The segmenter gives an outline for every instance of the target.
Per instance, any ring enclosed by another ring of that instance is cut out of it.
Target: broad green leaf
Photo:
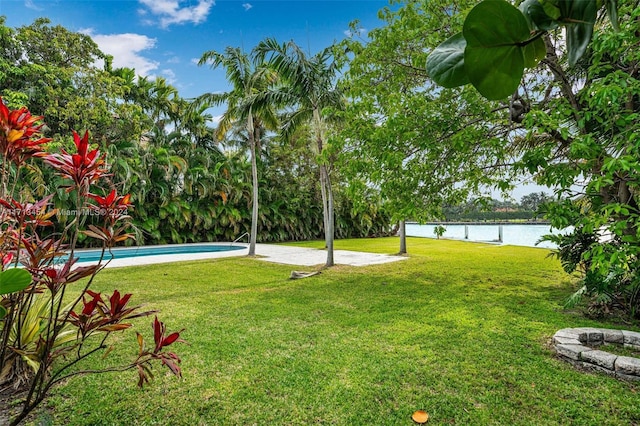
[[[581,0],[577,1],[571,0],[560,0],[559,5],[562,14],[560,20],[566,24],[566,30],[567,48],[570,66],[573,66],[582,56],[586,50],[591,39],[596,18],[597,8],[597,0]]]
[[[6,294],[20,291],[29,286],[32,280],[31,274],[27,270],[16,268],[11,268],[0,273],[0,294]]]
[[[550,17],[554,20],[558,20],[561,15],[561,11],[558,5],[558,0],[539,0],[546,15]]]
[[[465,52],[465,61],[472,84],[484,97],[490,100],[498,100],[506,98],[515,92],[522,78],[524,70],[524,58],[522,53],[522,49],[516,46],[507,46],[493,49],[491,53],[491,61],[487,60],[487,54],[486,49],[478,48],[467,48]]]
[[[533,42],[526,44],[523,48],[524,60],[524,64],[525,68],[532,68],[536,66],[546,55],[546,49],[545,44],[542,38],[536,38]]]
[[[465,68],[471,82],[482,95],[491,100],[501,99],[510,95],[517,89],[523,74],[525,64],[523,49],[524,44],[530,37],[529,25],[520,10],[505,1],[499,0],[485,0],[472,9],[465,20],[463,28],[463,35],[467,42],[464,58]]]
[[[552,17],[547,14],[540,0],[525,0],[519,7],[519,8],[529,23],[531,30],[542,30],[544,31],[553,29],[558,27],[558,22]],[[559,9],[556,8],[557,13],[553,14],[559,16]]]
[[[607,11],[608,16],[615,31],[620,31],[620,29],[618,19],[617,4],[617,0],[605,0],[605,4]]]
[[[506,45],[520,43],[530,38],[530,31],[525,18],[521,12],[515,7],[503,0],[485,0],[474,7],[469,13],[464,23],[463,30],[463,35],[467,42],[467,46],[474,47],[502,47]]]
[[[466,45],[466,41],[461,32],[451,37],[436,48],[429,56],[426,63],[426,69],[429,76],[438,84],[445,87],[450,88],[468,84],[470,81],[466,73],[464,66],[464,52]]]
[[[7,314],[7,310],[2,306],[0,306],[0,320],[4,318]]]
[[[566,25],[567,50],[569,57],[569,65],[573,67],[582,56],[586,50],[591,39],[593,31],[593,25],[578,24]]]
[[[521,12],[527,21],[528,24],[531,31],[533,31],[537,28],[535,23],[532,19],[528,12],[529,6],[534,3],[538,3],[538,0],[524,0],[518,7],[518,8]]]

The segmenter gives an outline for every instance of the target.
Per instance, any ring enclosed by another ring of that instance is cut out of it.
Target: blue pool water
[[[245,248],[244,246],[223,244],[216,245],[210,244],[190,244],[186,245],[152,246],[114,248],[110,252],[105,252],[104,260],[109,260],[112,254],[114,259],[160,255],[179,254],[209,253],[214,252],[222,252],[240,250]],[[80,262],[95,262],[99,261],[101,254],[101,250],[79,250],[74,253],[74,256],[78,257]]]

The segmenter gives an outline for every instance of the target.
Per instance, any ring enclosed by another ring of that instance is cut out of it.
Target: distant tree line
[[[504,201],[493,199],[470,202],[454,206],[448,206],[443,209],[444,221],[478,222],[497,221],[545,221],[545,209],[546,203],[553,201],[552,197],[544,192],[535,192],[522,197],[519,203],[512,201]]]

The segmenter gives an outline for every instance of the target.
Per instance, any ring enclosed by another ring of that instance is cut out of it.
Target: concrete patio
[[[310,266],[323,265],[326,261],[326,251],[317,249],[273,244],[256,244],[256,260],[275,263],[302,266]],[[124,258],[111,260],[106,267],[121,267],[196,260],[246,256],[248,252],[248,245],[242,244],[244,249],[218,252],[196,253],[166,254]],[[334,263],[338,265],[363,266],[388,263],[406,259],[406,257],[391,255],[342,250],[334,250]],[[208,243],[214,245],[229,245],[229,243]]]

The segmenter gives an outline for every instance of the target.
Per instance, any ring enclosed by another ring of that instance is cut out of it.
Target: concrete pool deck
[[[310,266],[323,265],[326,261],[326,250],[271,244],[256,244],[256,260],[298,266]],[[155,255],[114,259],[105,266],[109,268],[133,266],[184,261],[246,256],[248,252],[248,245],[241,244],[245,248],[237,250],[217,252],[169,254]],[[334,261],[336,265],[364,266],[388,263],[407,259],[407,257],[345,250],[334,250]],[[229,243],[207,243],[213,245],[229,245]],[[93,262],[78,263],[78,265],[92,264]],[[236,242],[235,246],[240,245]]]

